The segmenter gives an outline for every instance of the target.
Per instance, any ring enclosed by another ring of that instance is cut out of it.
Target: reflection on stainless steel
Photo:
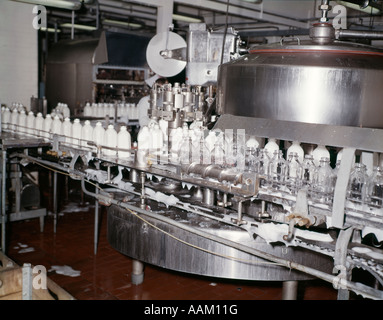
[[[347,126],[357,126],[383,128],[383,110],[380,105],[383,98],[383,92],[380,88],[383,80],[383,52],[368,47],[337,43],[320,46],[311,42],[291,43],[284,43],[255,48],[247,55],[237,60],[221,65],[219,69],[217,104],[219,113],[250,117]]]
[[[165,229],[177,238],[186,239],[192,244],[201,248],[209,248],[210,251],[218,253],[223,256],[217,256],[197,249],[166,236],[159,231],[154,230],[150,227],[145,228],[145,223],[122,209],[112,205],[108,210],[108,239],[111,245],[119,251],[129,256],[144,262],[179,271],[202,275],[237,279],[254,280],[268,280],[277,281],[310,279],[311,277],[306,274],[287,269],[241,251],[186,231],[168,223],[149,218],[147,220],[161,229]],[[186,226],[192,223],[201,231],[221,237],[246,246],[248,243],[259,250],[300,263],[310,260],[310,266],[327,272],[331,270],[331,259],[321,255],[303,250],[291,250],[282,245],[269,246],[261,237],[252,242],[248,233],[238,228],[232,227],[223,228],[210,222],[210,226],[206,219],[196,217],[183,221]]]

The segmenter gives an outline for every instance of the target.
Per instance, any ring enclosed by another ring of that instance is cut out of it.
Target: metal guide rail
[[[377,283],[381,286],[383,277],[383,250],[362,244],[354,236],[365,227],[383,229],[383,215],[373,213],[363,205],[348,204],[345,200],[345,196],[339,201],[341,190],[349,176],[351,161],[343,160],[343,170],[347,176],[336,185],[333,205],[318,204],[308,200],[304,193],[295,196],[288,193],[271,191],[260,187],[259,181],[262,177],[250,172],[239,172],[229,169],[223,169],[213,165],[181,165],[176,163],[159,161],[157,157],[149,157],[148,165],[143,167],[136,164],[137,150],[131,150],[131,157],[125,161],[115,157],[102,156],[102,146],[97,146],[97,151],[78,148],[62,143],[60,137],[53,136],[50,142],[53,147],[49,151],[49,156],[40,148],[12,155],[68,174],[71,178],[82,180],[84,190],[105,205],[115,204],[133,211],[141,215],[163,220],[170,224],[177,223],[151,210],[147,205],[148,200],[162,202],[181,211],[191,212],[222,224],[236,227],[246,231],[249,235],[249,239],[266,236],[262,230],[265,226],[276,226],[282,230],[281,237],[273,241],[327,255],[334,259],[334,274],[327,274],[284,259],[260,252],[251,247],[251,243],[245,245],[217,237],[200,231],[193,230],[214,239],[254,255],[309,274],[333,283],[337,289],[349,290],[372,299],[383,299],[383,291],[365,285],[353,283],[350,278],[350,272],[354,267],[366,270],[376,278]],[[133,206],[115,199],[112,192],[89,193],[85,187],[85,181],[92,181],[105,187],[110,187],[140,197],[140,206]],[[279,136],[253,129],[252,134],[261,137],[274,137],[289,140],[297,140],[294,134],[288,133],[288,127],[273,123],[273,127],[286,129]],[[343,159],[350,159],[359,147],[348,146],[344,150]],[[216,127],[227,128],[224,115]],[[369,146],[368,151],[381,152],[383,148]],[[230,121],[231,127],[236,130],[236,121]],[[190,198],[182,197],[186,192],[194,195]],[[212,191],[215,195],[217,201],[211,201]],[[306,129],[317,125],[304,124]],[[380,130],[371,130],[375,134],[381,134]],[[330,237],[323,241],[321,235]],[[297,133],[295,123],[292,132]],[[324,142],[313,139],[313,143]],[[254,123],[248,127],[257,128]],[[338,216],[334,224],[334,215]]]

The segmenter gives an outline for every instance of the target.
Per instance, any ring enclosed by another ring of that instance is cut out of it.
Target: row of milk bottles
[[[198,122],[194,122],[189,126],[186,122],[180,127],[172,129],[169,135],[168,122],[162,119],[158,121],[151,120],[147,126],[141,127],[137,137],[137,148],[140,150],[147,150],[153,155],[161,155],[166,153],[166,159],[169,154],[169,159],[173,162],[184,164],[194,162],[198,159],[193,159],[194,156],[200,159],[200,152],[193,152],[200,149],[201,141],[206,145],[209,143],[209,139],[205,140],[204,135],[205,128],[201,126]]]
[[[7,108],[2,108],[2,128],[7,131],[45,138],[47,140],[51,139],[52,135],[58,135],[62,137],[62,142],[72,147],[77,147],[95,149],[99,146],[101,148],[103,155],[110,156],[117,156],[121,158],[127,158],[130,156],[131,142],[131,136],[126,126],[121,126],[118,133],[112,124],[105,129],[100,121],[93,127],[88,119],[82,125],[79,119],[74,119],[73,123],[68,116],[62,121],[57,113],[53,118],[50,113],[44,118],[40,112],[35,115],[31,110],[27,115],[25,110],[18,111],[15,107],[12,112]]]
[[[59,102],[56,107],[52,110],[51,115],[52,116],[57,115],[55,114],[59,115],[60,118],[65,119],[66,117],[70,117],[70,109],[66,103],[63,103]]]
[[[287,149],[285,158],[276,139],[270,138],[263,148],[259,148],[260,140],[255,137],[249,137],[245,143],[245,153],[241,154],[236,150],[235,137],[228,135],[223,135],[225,139],[219,139],[215,131],[211,130],[207,133],[205,128],[192,124],[188,127],[186,123],[181,127],[171,130],[170,136],[167,135],[167,122],[161,119],[157,122],[152,120],[149,125],[141,128],[138,137],[138,149],[145,150],[150,150],[152,154],[168,152],[171,160],[184,164],[196,162],[207,164],[217,164],[223,167],[227,167],[255,172],[264,177],[261,181],[261,188],[271,191],[286,191],[295,196],[300,188],[307,188],[308,196],[312,201],[332,205],[333,195],[342,156],[342,149],[337,154],[335,169],[330,166],[330,153],[324,145],[319,145],[309,154],[305,154],[304,150],[298,141],[293,141]],[[375,166],[373,173],[369,176],[365,165],[354,160],[354,164],[350,174],[347,191],[347,199],[351,201],[379,208],[383,208],[383,168]]]
[[[265,178],[261,180],[261,187],[270,191],[284,191],[294,195],[302,188],[306,189],[309,197],[312,201],[328,204],[332,204],[333,192],[335,187],[336,173],[330,165],[330,153],[324,145],[317,145],[315,149],[309,154],[305,154],[304,150],[298,141],[293,141],[286,151],[286,159],[276,140],[271,138],[264,147],[263,149],[250,149],[247,161],[249,171],[257,172]]]
[[[327,148],[323,145],[319,145],[313,150],[311,154],[305,154],[299,142],[293,141],[286,153],[286,159],[284,159],[282,151],[275,139],[270,139],[263,149],[258,150],[258,155],[252,147],[247,154],[247,165],[249,170],[264,174],[267,178],[263,183],[263,188],[268,188],[274,191],[286,191],[286,189],[292,194],[296,194],[300,188],[306,188],[309,198],[313,201],[330,205],[332,204],[334,192],[343,153],[341,149],[337,154],[335,169],[330,166],[330,154]],[[383,168],[379,166],[374,167],[372,173],[368,174],[366,165],[355,161],[357,157],[354,157],[346,192],[346,199],[357,204],[364,204],[372,208],[383,208]]]
[[[117,106],[117,117],[121,117],[131,119],[138,119],[139,113],[138,108],[135,103],[118,103],[115,107],[115,104],[111,103],[86,103],[84,110],[84,117],[107,117],[105,116],[113,117],[115,116],[116,108]]]

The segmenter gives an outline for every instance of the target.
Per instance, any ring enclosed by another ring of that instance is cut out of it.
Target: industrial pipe
[[[348,39],[352,38],[357,39],[362,39],[379,40],[383,40],[383,32],[372,31],[368,31],[352,30],[337,29],[336,31],[335,29],[335,38],[338,39]]]

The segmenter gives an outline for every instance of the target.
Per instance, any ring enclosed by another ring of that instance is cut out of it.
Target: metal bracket
[[[348,290],[341,287],[339,283],[342,279],[347,280],[347,253],[348,245],[352,236],[354,230],[351,226],[350,228],[340,231],[336,244],[335,248],[333,273],[339,272],[336,278],[339,281],[333,281],[334,288],[339,290],[338,293],[338,299],[347,300],[349,296]]]
[[[186,47],[181,47],[183,48],[180,48],[169,50],[168,49],[160,51],[160,55],[165,59],[172,59],[182,61],[187,61],[186,56],[187,58],[187,52]]]
[[[338,228],[342,229],[344,225],[345,206],[347,190],[349,178],[352,166],[354,162],[355,148],[344,148],[343,151],[341,164],[338,172],[336,184],[334,192],[334,197],[332,211],[332,218],[331,222],[332,226]]]
[[[75,163],[76,163],[79,157],[79,154],[77,153],[75,153],[72,158],[69,165],[70,169],[74,170]]]

